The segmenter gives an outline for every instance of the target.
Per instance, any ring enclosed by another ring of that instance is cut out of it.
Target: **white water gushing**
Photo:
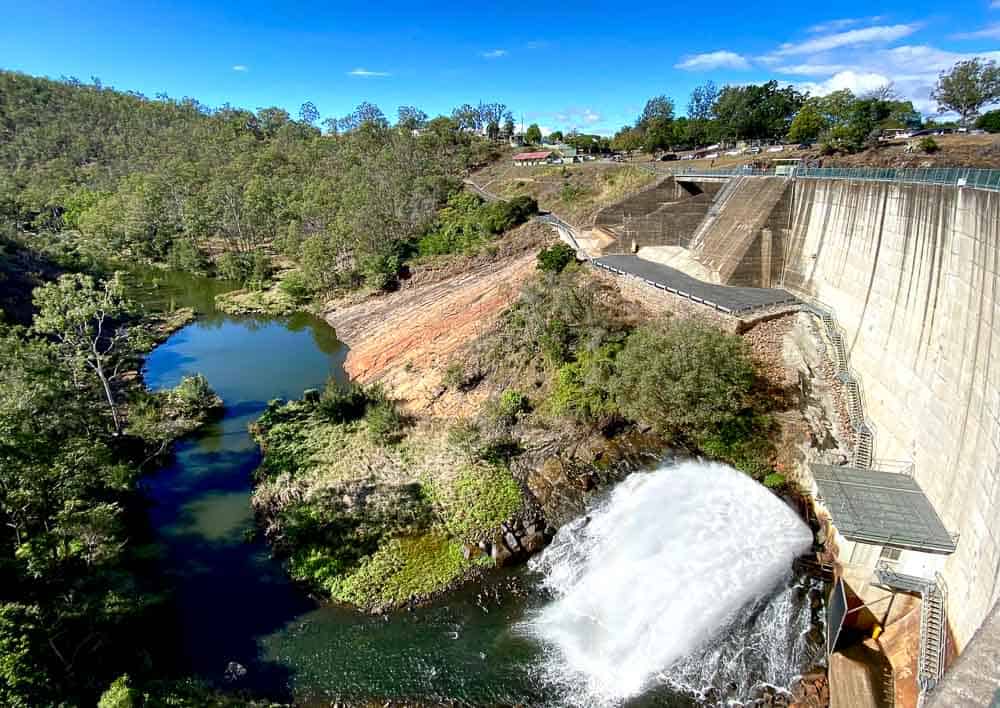
[[[790,585],[792,559],[809,549],[810,530],[786,504],[744,474],[721,464],[688,461],[649,473],[635,473],[617,486],[608,498],[586,518],[562,528],[549,548],[532,563],[556,598],[522,627],[547,647],[546,679],[569,690],[568,699],[582,705],[619,703],[653,685],[666,684],[688,692],[742,699],[761,682],[785,686],[802,669],[810,621],[808,587]]]

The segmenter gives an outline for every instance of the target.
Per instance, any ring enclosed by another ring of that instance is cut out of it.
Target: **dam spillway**
[[[727,698],[743,700],[761,683],[785,686],[815,659],[816,647],[808,638],[811,621],[807,589],[788,585],[793,559],[810,549],[812,533],[791,508],[744,474],[721,464],[687,461],[627,477],[589,516],[561,529],[550,548],[531,564],[555,599],[524,623],[522,630],[549,647],[545,673],[578,700],[579,705],[614,705],[658,683],[688,692],[729,691]]]

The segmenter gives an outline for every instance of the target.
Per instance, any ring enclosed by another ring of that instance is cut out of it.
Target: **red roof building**
[[[533,165],[542,164],[548,161],[553,154],[552,151],[539,151],[535,152],[525,152],[514,155],[512,159],[515,165]]]

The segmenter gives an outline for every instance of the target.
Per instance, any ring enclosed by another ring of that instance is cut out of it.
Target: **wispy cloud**
[[[869,72],[846,70],[836,74],[824,82],[807,82],[797,85],[803,89],[814,95],[825,95],[843,89],[848,89],[856,95],[863,94],[891,83],[890,79],[884,75],[876,72]]]
[[[241,64],[237,64],[232,66],[232,71],[237,72],[245,72],[249,71],[248,66]]]
[[[381,77],[387,77],[392,75],[387,72],[377,71],[373,71],[358,67],[347,73],[351,76],[366,78]]]
[[[993,23],[979,30],[968,32],[950,35],[951,39],[961,40],[980,39],[1000,39],[1000,22]],[[997,0],[993,7],[1000,7],[1000,0]]]
[[[546,40],[534,40],[528,42],[524,45],[526,49],[531,50],[541,49],[550,46],[550,42]],[[996,1],[1000,3],[1000,0]]]
[[[780,74],[785,74],[807,76],[829,76],[845,70],[849,68],[842,64],[808,64],[788,65],[774,66],[773,71]]]
[[[493,49],[495,50],[486,51],[479,53],[483,58],[490,59],[500,58],[506,56],[509,52],[505,49]]]
[[[881,20],[882,16],[875,16],[864,18],[844,18],[831,20],[819,23],[807,28],[806,32],[818,34],[841,31],[860,24],[873,23]]]
[[[717,51],[685,56],[680,63],[676,64],[675,68],[691,71],[707,70],[723,68],[742,70],[751,68],[749,62],[740,54],[726,50]]]
[[[822,52],[844,47],[850,47],[877,42],[882,43],[891,42],[911,34],[918,30],[920,25],[916,23],[882,26],[874,26],[830,34],[799,42],[785,43],[772,53],[775,56],[784,56]]]

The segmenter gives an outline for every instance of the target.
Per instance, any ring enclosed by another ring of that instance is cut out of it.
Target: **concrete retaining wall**
[[[816,297],[834,310],[847,335],[851,365],[860,375],[866,396],[866,413],[876,426],[876,458],[913,460],[917,479],[951,532],[961,533],[957,551],[947,559],[904,551],[902,570],[925,573],[941,568],[949,589],[949,619],[958,647],[964,646],[1000,596],[1000,288],[1000,193],[953,187],[797,179],[792,192],[791,225],[773,254],[780,272],[778,285]],[[870,550],[857,547],[854,562],[874,562]]]
[[[705,216],[714,196],[723,185],[716,183],[700,185],[692,182],[678,183],[670,176],[624,199],[599,211],[595,217],[594,224],[615,235],[617,240],[604,250],[604,255],[633,253],[633,245],[637,248],[662,245],[677,245],[686,246],[697,227]]]

